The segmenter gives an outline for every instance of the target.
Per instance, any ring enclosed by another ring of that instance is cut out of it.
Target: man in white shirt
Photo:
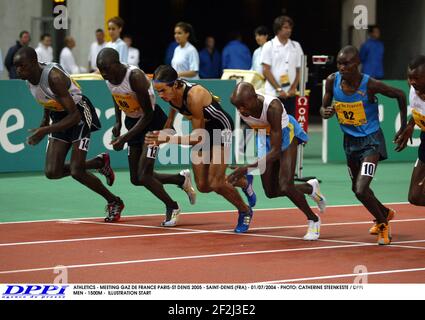
[[[37,54],[38,60],[40,62],[46,63],[50,63],[53,62],[53,56],[52,39],[51,35],[46,33],[41,36],[40,41],[37,48],[35,50]]]
[[[90,51],[88,59],[89,63],[89,72],[93,72],[97,70],[97,64],[96,66],[97,58],[97,57],[100,51],[106,46],[105,37],[104,31],[102,29],[98,29],[97,31],[96,29],[96,41],[91,44]]]
[[[140,61],[140,51],[136,48],[132,47],[133,40],[131,36],[129,35],[127,35],[123,37],[123,41],[127,44],[128,48],[128,63],[129,65],[139,67]]]
[[[78,74],[80,73],[80,69],[78,65],[76,64],[75,59],[73,55],[72,50],[75,46],[76,45],[75,41],[73,37],[67,36],[65,39],[65,45],[66,45],[61,52],[60,57],[60,64],[67,73],[72,74]]]
[[[263,74],[267,80],[265,89],[266,94],[278,97],[284,104],[285,108],[290,115],[295,116],[295,98],[300,79],[301,58],[304,53],[299,43],[290,39],[294,24],[293,20],[289,17],[285,16],[281,16],[275,19],[273,28],[276,37],[265,44],[262,51],[261,60],[263,67]]]

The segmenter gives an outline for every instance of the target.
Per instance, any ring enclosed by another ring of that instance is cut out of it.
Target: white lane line
[[[272,250],[261,251],[239,252],[215,254],[206,255],[186,256],[163,258],[136,260],[125,261],[109,262],[91,264],[69,265],[64,267],[68,269],[88,268],[95,267],[112,266],[119,265],[140,264],[156,262],[173,261],[200,259],[216,258],[223,257],[230,257],[251,255],[266,254],[270,254],[292,252],[322,250],[339,249],[344,248],[359,247],[368,246],[363,244],[358,244],[354,245],[330,246],[319,247],[303,248],[288,249]],[[0,271],[0,275],[5,274],[9,274],[24,273],[46,271],[55,270],[56,267],[45,267],[41,268],[26,269],[16,270],[12,270]]]
[[[79,218],[61,219],[39,220],[27,221],[5,222],[0,222],[0,225],[17,224],[37,223],[54,222],[62,221],[83,220],[90,220],[103,219],[99,216],[97,217]],[[233,213],[237,212],[234,210],[226,210],[222,211],[206,211],[194,212],[182,213],[182,215],[193,215],[212,214]],[[255,212],[273,211],[294,210],[299,210],[295,207],[287,207],[285,208],[276,208],[260,209],[256,209]],[[164,216],[164,214],[163,213],[159,214],[134,215],[124,216],[127,218],[152,217],[159,216]],[[363,207],[362,205],[356,204],[350,205],[337,205],[327,206],[327,208],[338,208],[359,207]],[[411,205],[407,202],[395,202],[393,203],[386,203],[383,205]]]
[[[51,244],[72,242],[95,241],[136,238],[168,236],[176,236],[213,233],[222,234],[237,235],[231,230],[207,230],[188,228],[168,228],[156,226],[120,223],[114,224],[106,224],[101,222],[83,221],[73,221],[73,224],[91,224],[118,227],[125,227],[151,229],[170,230],[182,231],[183,232],[178,232],[158,234],[149,234],[139,235],[119,236],[101,237],[53,240],[45,240],[29,242],[6,243],[0,244],[0,248],[3,247],[30,245]],[[246,236],[270,238],[276,238],[294,240],[302,240],[302,237],[294,237],[274,235],[268,235],[249,233],[244,234],[240,234],[240,236]],[[251,228],[250,231],[261,230],[290,229],[295,228],[306,228],[305,224],[295,226],[284,226],[257,228]],[[414,249],[420,249],[425,250],[425,248],[413,246],[399,246],[403,244],[416,243],[424,242],[425,240],[412,240],[414,241],[398,242],[392,243],[392,247],[398,247]],[[363,244],[376,245],[376,243],[371,243],[351,241],[324,239],[318,239],[322,242],[353,244]],[[359,225],[357,224],[370,224],[370,222],[355,222],[351,223],[340,223],[324,224],[321,226]],[[402,222],[425,221],[425,219],[408,219],[406,220],[398,220],[392,221],[398,223]]]
[[[256,230],[266,230],[285,229],[300,228],[304,228],[307,226],[305,225],[297,225],[293,226],[282,226],[264,227],[250,228],[251,231]],[[358,225],[363,225],[368,224],[372,225],[373,221],[363,221],[361,222],[349,222],[335,223],[321,224],[321,226],[339,226]],[[392,223],[413,222],[418,222],[425,221],[425,218],[418,218],[416,219],[405,219],[391,220],[391,225]],[[221,230],[224,231],[229,231],[227,230]]]
[[[191,232],[197,232],[206,234],[210,233],[215,234],[223,234],[237,236],[259,237],[268,238],[274,238],[294,240],[303,240],[303,237],[296,237],[273,235],[269,235],[250,233],[237,234],[232,231],[234,230],[228,230],[224,231],[218,230],[202,230],[183,228],[177,228],[176,230],[186,231]],[[323,239],[319,239],[318,242],[338,243],[343,244],[360,244],[370,246],[377,246],[376,242],[372,243],[352,241],[339,240]],[[393,247],[409,249],[414,249],[425,250],[425,247],[408,246],[396,245],[392,245],[387,247]],[[107,224],[113,226],[126,226],[146,228],[150,228],[151,226],[130,225],[124,224]],[[84,221],[83,223],[92,224],[103,224],[105,223],[97,222]],[[156,229],[164,227],[162,227],[152,227]]]
[[[184,235],[196,234],[207,233],[207,231],[203,232],[199,231],[194,231],[192,232],[169,233],[153,234],[132,235],[124,236],[115,236],[103,237],[81,238],[72,239],[54,240],[48,240],[40,241],[26,242],[8,243],[0,244],[0,247],[20,246],[29,245],[53,244],[62,243],[93,241],[115,240],[119,239],[123,239],[155,237],[167,236]]]
[[[403,241],[393,242],[393,244],[402,244],[417,243],[424,243],[425,241],[425,240],[411,240],[409,241]]]
[[[414,269],[407,269],[391,270],[374,272],[370,272],[351,274],[344,274],[324,276],[311,277],[294,279],[279,280],[263,282],[255,283],[251,284],[271,284],[292,283],[296,283],[309,281],[333,279],[344,278],[360,277],[364,276],[379,275],[391,274],[400,273],[421,272],[425,271],[425,268],[416,268]]]

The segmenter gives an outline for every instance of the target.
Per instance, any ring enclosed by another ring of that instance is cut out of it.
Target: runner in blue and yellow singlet
[[[370,233],[378,236],[378,244],[383,245],[391,244],[391,234],[389,222],[394,216],[394,211],[385,207],[375,196],[370,186],[376,172],[378,162],[387,159],[387,153],[384,135],[380,127],[378,101],[376,95],[381,94],[388,97],[397,99],[401,117],[401,128],[394,140],[395,142],[406,127],[407,119],[407,104],[405,94],[400,90],[392,87],[359,72],[360,59],[358,49],[349,45],[340,51],[337,58],[338,72],[329,76],[326,82],[326,91],[320,112],[323,118],[328,119],[336,114],[344,135],[344,149],[346,154],[349,171],[352,181],[352,189],[357,198],[375,218],[375,226],[370,229]]]

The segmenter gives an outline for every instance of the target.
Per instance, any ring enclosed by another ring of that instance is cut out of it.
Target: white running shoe
[[[182,176],[185,177],[185,180],[181,188],[185,191],[188,196],[189,200],[191,205],[194,205],[196,202],[196,197],[197,195],[195,190],[193,187],[192,182],[191,171],[189,170],[184,170],[180,172],[181,177]]]
[[[321,213],[324,213],[326,209],[326,199],[320,191],[320,185],[318,180],[316,179],[311,179],[313,180],[309,180],[307,183],[311,185],[313,189],[313,193],[310,196],[311,199],[316,202]]]
[[[304,238],[305,241],[317,241],[320,237],[320,233],[321,223],[320,219],[316,222],[310,220],[308,221],[309,225],[308,226],[308,230]]]
[[[167,208],[166,215],[166,220],[164,220],[161,224],[162,227],[174,227],[176,226],[178,222],[178,218],[181,211],[180,207],[177,208],[179,209],[175,209]]]

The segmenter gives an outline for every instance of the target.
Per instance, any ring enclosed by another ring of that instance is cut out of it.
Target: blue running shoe
[[[253,217],[253,212],[251,207],[249,211],[250,212],[245,213],[241,212],[239,214],[238,223],[234,231],[236,233],[246,233],[249,229],[249,227]]]
[[[248,200],[249,206],[252,208],[254,208],[256,204],[257,199],[253,187],[254,176],[250,174],[247,174],[246,177],[248,184],[246,188],[242,189],[246,196]]]

